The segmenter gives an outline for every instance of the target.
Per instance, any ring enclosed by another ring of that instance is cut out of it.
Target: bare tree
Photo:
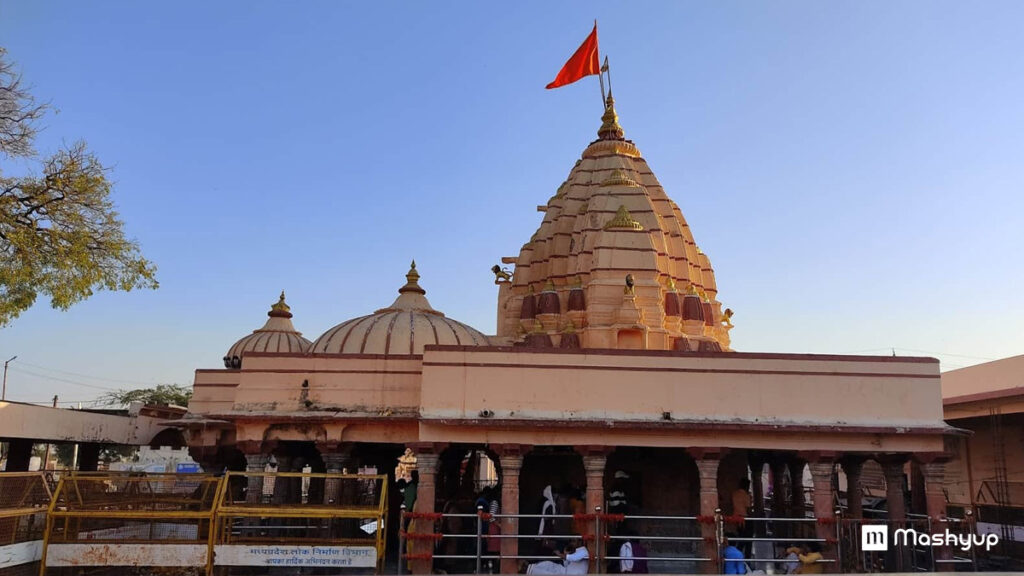
[[[46,104],[37,104],[33,96],[24,88],[21,76],[6,58],[6,50],[0,47],[0,153],[10,157],[26,157],[34,155],[35,151],[33,145],[36,134],[36,123],[45,113],[48,108]]]
[[[46,104],[38,104],[23,86],[21,77],[6,59],[6,52],[0,48],[0,159],[23,158],[38,164],[42,174],[6,178],[0,164],[0,328],[33,305],[39,293],[48,295],[54,308],[65,309],[102,289],[128,291],[139,287],[156,288],[155,266],[142,257],[137,242],[126,237],[123,225],[110,198],[111,184],[107,177],[107,170],[81,141],[39,161],[34,148],[37,124],[48,108]]]

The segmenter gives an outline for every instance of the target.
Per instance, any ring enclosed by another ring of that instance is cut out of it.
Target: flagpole
[[[601,103],[603,109],[606,105],[606,101],[603,76],[599,68],[599,79],[601,94]],[[594,26],[595,32],[597,29],[597,21],[595,18],[594,22]]]
[[[610,94],[612,91],[612,87],[608,57],[606,56],[603,68],[603,71],[608,74],[608,90]]]

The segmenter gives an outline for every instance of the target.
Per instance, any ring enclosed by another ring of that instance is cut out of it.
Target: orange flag
[[[582,44],[561,69],[555,79],[545,87],[548,89],[552,89],[576,82],[586,76],[600,74],[600,66],[598,48],[597,28],[596,21],[593,30]]]

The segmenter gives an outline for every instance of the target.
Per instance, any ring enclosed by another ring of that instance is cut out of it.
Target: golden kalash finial
[[[289,318],[293,316],[290,312],[290,308],[285,301],[285,293],[282,289],[278,302],[272,305],[270,312],[268,312],[268,316],[283,317]]]
[[[671,276],[667,278],[666,287],[667,291],[672,292],[676,292],[677,290],[674,280]]]
[[[416,269],[416,264],[413,259],[409,272],[406,274],[407,282],[404,286],[399,289],[399,293],[410,292],[416,292],[421,294],[425,294],[425,290],[420,287],[418,283],[420,276]]]
[[[643,226],[638,222],[632,218],[629,212],[624,205],[621,204],[612,220],[605,224],[604,229],[614,229],[616,228],[638,230],[643,230]]]
[[[696,286],[692,283],[690,283],[687,288],[687,295],[697,295],[697,291]]]
[[[610,91],[606,100],[606,108],[602,118],[602,125],[598,131],[598,135],[601,140],[624,140],[624,131],[618,123],[618,117],[614,107],[614,99]]]

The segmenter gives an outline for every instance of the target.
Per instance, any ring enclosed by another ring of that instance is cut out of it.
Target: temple
[[[628,477],[631,510],[648,515],[733,515],[731,495],[745,478],[750,481],[755,516],[817,517],[819,533],[828,535],[837,506],[860,518],[866,479],[879,477],[891,519],[904,519],[912,510],[938,519],[946,514],[942,488],[946,438],[958,432],[944,422],[938,361],[932,358],[758,353],[738,352],[731,349],[732,311],[723,308],[709,257],[698,245],[678,205],[670,199],[634,143],[626,139],[610,94],[597,135],[541,210],[544,220],[517,253],[493,268],[497,290],[497,333],[489,336],[432,308],[425,289],[456,289],[412,264],[402,284],[396,272],[397,299],[384,309],[340,322],[310,343],[295,328],[283,293],[263,327],[235,342],[224,357],[224,369],[197,369],[188,416],[182,422],[193,457],[209,470],[264,470],[272,459],[280,470],[349,471],[372,469],[393,475],[400,465],[419,471],[417,513],[471,508],[482,462],[494,466],[503,513],[538,514],[544,486],[579,488],[589,510],[608,506],[610,487]],[[501,542],[502,572],[517,572],[514,557],[527,542],[505,537]],[[905,504],[906,473],[912,467],[922,475],[923,497]],[[502,534],[537,530],[529,519],[503,522]],[[250,485],[250,494],[263,494],[262,487]],[[432,569],[418,561],[416,572]],[[657,525],[641,529],[655,535]]]

